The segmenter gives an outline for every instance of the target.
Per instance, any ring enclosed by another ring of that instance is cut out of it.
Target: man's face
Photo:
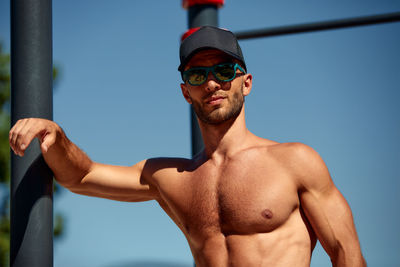
[[[192,106],[199,119],[203,122],[209,124],[219,124],[237,117],[240,113],[242,109],[244,101],[244,96],[248,94],[249,90],[244,93],[244,88],[246,85],[245,81],[249,76],[251,81],[251,75],[236,75],[236,78],[229,82],[221,82],[215,78],[211,71],[209,72],[206,82],[197,86],[190,85],[189,83],[181,84],[182,91],[186,99]],[[218,64],[230,62],[237,63],[233,59],[221,51],[215,50],[203,50],[194,55],[185,67],[185,70],[195,67],[210,67]],[[241,73],[241,71],[237,69],[237,73]]]

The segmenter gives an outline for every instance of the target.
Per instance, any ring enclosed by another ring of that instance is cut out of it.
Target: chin
[[[205,116],[198,116],[199,119],[203,122],[209,124],[216,125],[225,123],[225,122],[233,120],[237,118],[240,113],[240,111],[238,112],[227,111],[221,110],[215,110]]]
[[[239,115],[242,109],[244,102],[244,97],[238,93],[235,93],[233,99],[233,100],[228,103],[224,103],[227,104],[222,106],[217,106],[212,110],[208,112],[205,109],[202,105],[196,102],[193,102],[193,108],[199,120],[207,124],[215,125],[224,123],[228,121],[235,120]]]

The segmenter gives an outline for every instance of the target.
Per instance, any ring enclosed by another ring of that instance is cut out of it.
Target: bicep
[[[146,161],[142,161],[132,166],[118,166],[95,163],[92,166],[88,174],[77,184],[68,188],[75,193],[121,201],[145,201],[155,199],[157,198],[158,192],[150,177],[146,177],[143,171]]]
[[[322,245],[328,254],[333,257],[342,249],[347,246],[348,247],[358,246],[358,240],[350,208],[346,200],[333,184],[323,192],[314,191],[313,189],[303,191],[300,195],[301,206],[305,214]]]
[[[353,220],[352,212],[346,200],[333,183],[328,170],[325,164],[318,154],[313,149],[306,149],[302,155],[302,162],[299,166],[298,173],[300,184],[299,194],[301,206],[305,214],[322,245],[332,259],[344,251],[357,254],[360,250],[359,243]]]

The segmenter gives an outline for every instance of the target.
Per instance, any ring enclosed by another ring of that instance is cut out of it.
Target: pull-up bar
[[[400,21],[400,12],[391,13],[376,15],[359,17],[325,21],[321,22],[299,24],[295,25],[275,27],[252,30],[235,32],[237,39],[241,40],[255,38],[276,36],[283,35],[299,33],[314,32],[312,31],[330,30],[343,28],[361,26],[384,23],[395,22]]]

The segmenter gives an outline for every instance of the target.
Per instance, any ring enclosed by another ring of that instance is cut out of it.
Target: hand
[[[57,134],[61,129],[57,124],[52,121],[44,119],[36,118],[30,118],[18,120],[16,124],[12,128],[9,133],[9,140],[10,146],[16,155],[23,156],[26,149],[30,144],[35,137],[39,140],[42,153],[47,153],[48,149],[54,144],[56,140]]]

